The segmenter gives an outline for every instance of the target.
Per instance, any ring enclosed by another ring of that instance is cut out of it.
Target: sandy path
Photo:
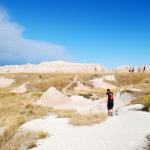
[[[23,128],[27,129],[36,130],[43,130],[49,133],[50,137],[47,138],[38,142],[38,147],[32,149],[35,150],[142,150],[147,144],[147,142],[145,136],[150,133],[150,114],[146,112],[130,110],[128,108],[121,110],[118,116],[110,117],[103,123],[96,125],[93,126],[75,127],[68,124],[68,119],[59,119],[52,116],[49,116],[42,119],[39,119],[31,121],[23,125]],[[130,109],[135,107],[131,106],[130,105]]]
[[[65,95],[68,95],[67,91],[73,84],[77,82],[78,78],[78,75],[75,75],[74,80],[69,84],[67,86],[62,89],[64,90],[62,90]]]

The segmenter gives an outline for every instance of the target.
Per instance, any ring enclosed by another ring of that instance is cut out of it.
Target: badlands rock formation
[[[130,66],[126,65],[121,66],[117,67],[114,71],[118,73],[125,73],[129,72]]]
[[[11,93],[22,94],[27,92],[28,91],[27,87],[28,83],[25,83],[16,88],[11,91]]]
[[[135,99],[135,96],[134,98],[133,94],[126,92],[124,92],[120,90],[120,91],[115,94],[114,99],[115,97],[115,102],[114,109],[119,109],[126,106],[130,104],[133,99]]]
[[[136,66],[122,65],[124,66],[120,66],[114,69],[113,72],[122,73],[128,73],[131,68],[131,71],[134,67],[134,72],[143,72],[150,73],[150,66],[146,65]],[[145,66],[145,71],[144,69]]]
[[[56,89],[57,88],[52,87],[48,89],[42,96],[39,101],[39,105],[40,104],[44,106],[51,107],[55,107],[60,105],[64,105],[66,103],[70,101],[68,100],[70,100],[68,96],[65,95]]]
[[[14,82],[16,82],[14,81],[16,80],[3,77],[0,77],[0,88],[4,88],[8,87]]]
[[[51,87],[44,93],[40,99],[37,104],[40,105],[61,109],[73,109],[77,111],[82,114],[85,114],[99,112],[106,112],[106,104],[99,104],[99,101],[94,101],[94,103],[91,99],[87,99],[81,96],[74,95],[74,96],[69,97],[65,95],[56,89],[57,88]],[[103,102],[106,103],[106,101]],[[104,109],[103,107],[104,105]]]
[[[98,73],[107,72],[107,70],[104,66],[97,64],[87,64],[81,63],[83,64],[77,63],[73,63],[61,61],[54,61],[50,62],[43,62],[39,64],[35,65],[36,64],[17,65],[3,66],[0,67],[0,73],[24,73],[47,73],[56,72],[73,73],[91,73],[93,72]]]

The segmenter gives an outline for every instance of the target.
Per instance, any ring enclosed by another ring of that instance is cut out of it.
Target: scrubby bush
[[[89,99],[94,95],[91,93],[86,93],[84,94],[80,93],[79,96],[82,96],[88,99]]]
[[[144,105],[144,109],[148,111],[150,111],[150,95],[146,95],[142,97],[142,104]]]
[[[44,138],[48,137],[48,133],[43,131],[40,131],[38,134],[39,139],[44,139]]]

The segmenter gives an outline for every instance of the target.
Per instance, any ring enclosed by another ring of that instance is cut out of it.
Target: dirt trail
[[[118,116],[110,117],[103,123],[96,125],[92,126],[76,127],[68,124],[68,119],[64,119],[56,118],[53,116],[46,117],[43,119],[39,119],[31,121],[22,126],[23,128],[33,130],[43,130],[49,133],[51,135],[47,138],[39,141],[37,147],[32,150],[50,150],[48,149],[57,150],[94,150],[143,150],[147,145],[146,135],[150,133],[150,128],[149,130],[150,122],[150,117],[149,113],[135,110],[140,107],[137,105],[126,107],[120,111]]]
[[[66,95],[68,95],[67,91],[72,85],[78,81],[78,75],[75,75],[74,80],[69,84],[65,87],[63,88],[62,92]]]

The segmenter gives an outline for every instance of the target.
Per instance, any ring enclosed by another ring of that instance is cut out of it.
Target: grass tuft
[[[149,111],[150,113],[150,95],[146,95],[142,97],[142,103],[144,106],[144,110]]]
[[[80,126],[91,125],[100,123],[104,121],[106,121],[104,120],[108,117],[103,113],[97,113],[99,114],[84,115],[77,114],[71,117],[70,120],[70,124]]]

